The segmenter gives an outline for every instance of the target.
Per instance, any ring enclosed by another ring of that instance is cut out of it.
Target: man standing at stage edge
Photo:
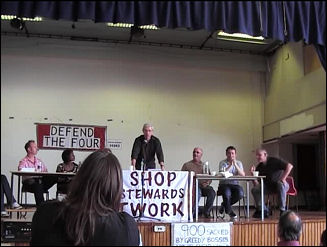
[[[153,127],[151,124],[145,123],[142,128],[143,134],[136,138],[133,145],[131,157],[131,164],[135,169],[140,170],[156,169],[155,158],[155,154],[161,167],[161,170],[164,170],[164,157],[160,141],[157,137],[153,136]],[[143,161],[144,169],[141,165]]]

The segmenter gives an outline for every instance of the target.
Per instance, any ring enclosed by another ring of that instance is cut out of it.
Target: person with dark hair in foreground
[[[107,151],[101,150],[92,153],[86,158],[69,187],[67,197],[62,201],[48,201],[38,207],[33,217],[32,224],[32,232],[31,245],[87,245],[126,246],[139,245],[140,241],[140,237],[137,225],[133,217],[124,212],[120,212],[120,203],[123,191],[123,181],[121,165],[115,155]]]
[[[326,246],[326,229],[322,232],[320,246]]]
[[[292,211],[286,211],[280,216],[278,224],[278,236],[280,240],[277,245],[280,246],[300,246],[299,241],[300,236],[302,231],[302,222],[300,218],[297,214]]]

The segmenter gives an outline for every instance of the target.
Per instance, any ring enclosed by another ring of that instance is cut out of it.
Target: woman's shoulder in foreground
[[[91,245],[109,245],[116,246],[123,245],[128,246],[139,245],[140,240],[139,235],[138,227],[136,222],[135,222],[134,218],[127,213],[123,212],[114,212],[108,216],[101,217],[101,221],[97,225],[97,229],[94,237],[91,242]]]
[[[102,218],[102,221],[108,223],[112,226],[112,224],[126,225],[127,227],[131,228],[135,226],[137,227],[137,224],[135,220],[132,216],[125,212],[112,212],[112,214],[111,214],[107,217]]]
[[[53,210],[58,208],[62,206],[63,204],[63,202],[53,199],[54,200],[49,200],[45,201],[40,205],[37,207],[37,211],[42,210],[46,210],[44,209],[48,210],[53,209]]]

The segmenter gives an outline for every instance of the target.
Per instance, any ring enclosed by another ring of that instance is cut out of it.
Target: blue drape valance
[[[314,44],[321,54],[319,57],[323,59],[321,64],[325,64],[326,33],[325,28],[326,25],[325,2],[321,1],[56,1],[2,1],[1,6],[1,15],[13,15],[32,18],[39,16],[57,20],[61,19],[66,20],[77,21],[80,19],[90,19],[96,22],[130,23],[138,26],[143,25],[153,24],[159,27],[176,28],[181,27],[188,28],[192,30],[204,29],[210,31],[223,30],[230,33],[237,32],[245,33],[255,36],[261,35],[267,38],[277,39],[284,42],[305,40],[303,41],[308,44]]]

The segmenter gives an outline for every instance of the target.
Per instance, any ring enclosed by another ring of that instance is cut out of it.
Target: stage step
[[[34,213],[36,211],[36,207],[29,207],[27,208],[13,209],[9,209],[5,210],[11,215],[8,217],[12,218],[12,214],[15,213],[17,213],[17,218],[20,219],[26,219],[27,213]]]
[[[6,211],[10,213],[11,212],[34,212],[36,211],[36,207],[30,207],[28,208],[13,209],[6,209]]]

